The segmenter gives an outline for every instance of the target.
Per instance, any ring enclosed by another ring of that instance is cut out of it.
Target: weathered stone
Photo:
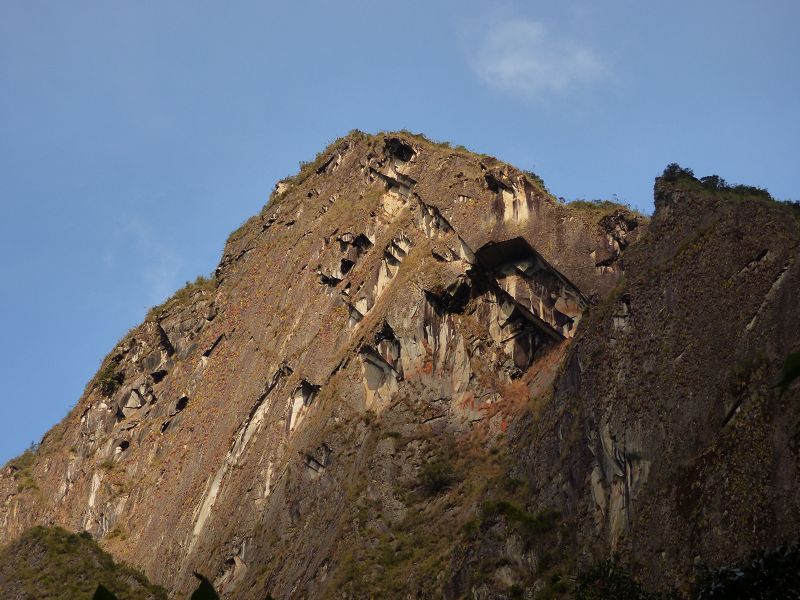
[[[695,200],[690,192],[659,182],[657,213],[652,222],[619,206],[586,209],[557,202],[535,178],[501,162],[399,133],[376,136],[353,134],[335,143],[296,177],[279,184],[265,209],[230,236],[213,281],[182,290],[114,349],[107,362],[117,365],[123,382],[109,399],[89,385],[76,408],[43,443],[30,465],[0,473],[0,541],[12,539],[28,526],[51,521],[86,529],[116,555],[133,563],[180,598],[188,595],[200,570],[229,598],[395,597],[399,585],[408,597],[497,598],[544,589],[554,571],[582,568],[612,553],[634,557],[649,585],[688,584],[696,554],[713,565],[730,562],[798,531],[797,457],[791,441],[798,416],[795,388],[780,397],[769,388],[781,357],[800,342],[800,326],[793,318],[799,286],[797,222],[777,204],[740,199]],[[109,532],[126,531],[125,542]]]

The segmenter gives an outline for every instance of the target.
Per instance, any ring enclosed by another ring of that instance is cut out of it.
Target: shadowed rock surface
[[[11,462],[0,476],[0,541],[9,542],[33,525],[52,522],[91,534],[108,550],[182,597],[192,592],[195,571],[207,574],[222,598],[517,597],[567,594],[574,575],[616,552],[647,587],[690,590],[696,564],[723,565],[798,537],[798,384],[780,394],[774,388],[785,356],[799,346],[800,228],[793,209],[765,198],[704,189],[692,177],[656,181],[656,212],[651,221],[618,205],[562,205],[532,176],[503,163],[405,133],[370,136],[356,132],[332,144],[295,177],[279,182],[266,208],[230,236],[215,276],[181,290],[115,346],[71,414],[45,437],[38,451]]]
[[[76,600],[113,597],[122,600],[166,600],[166,591],[150,584],[142,574],[126,566],[118,564],[88,536],[72,534],[58,527],[34,527],[0,552],[0,588],[4,600],[31,600],[65,598]]]

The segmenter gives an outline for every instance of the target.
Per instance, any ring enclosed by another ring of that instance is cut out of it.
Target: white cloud
[[[577,86],[593,82],[600,78],[606,70],[601,60],[589,49],[571,40],[558,37],[539,22],[521,19],[500,22],[487,31],[472,61],[472,66],[479,78],[488,85],[500,91],[528,98],[535,98],[556,93],[562,93]]]

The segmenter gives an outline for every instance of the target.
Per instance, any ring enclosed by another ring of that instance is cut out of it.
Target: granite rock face
[[[0,542],[9,542],[33,525],[53,523],[92,535],[113,555],[143,570],[152,581],[184,596],[195,584],[193,571],[204,572],[227,598],[504,597],[537,592],[616,552],[647,585],[688,587],[696,561],[720,564],[798,536],[797,388],[780,395],[770,387],[785,355],[800,344],[798,222],[789,208],[767,200],[701,194],[687,182],[657,182],[658,210],[651,221],[619,206],[570,206],[557,202],[535,177],[503,163],[404,133],[369,136],[355,132],[331,145],[295,177],[279,182],[266,208],[231,235],[213,279],[198,281],[155,310],[112,350],[73,411],[46,436],[36,454],[0,473]]]

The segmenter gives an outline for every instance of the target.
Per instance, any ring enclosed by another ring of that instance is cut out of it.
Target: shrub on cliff
[[[617,560],[612,558],[599,563],[578,577],[576,585],[572,593],[572,600],[606,600],[610,599],[621,600],[669,600],[680,597],[674,592],[647,592],[626,570]]]
[[[766,189],[760,188],[755,186],[739,184],[731,185],[724,179],[718,175],[710,175],[702,177],[698,179],[695,175],[692,169],[682,167],[676,163],[670,163],[664,170],[661,177],[665,181],[674,183],[680,180],[685,180],[691,183],[694,190],[716,193],[720,192],[740,196],[757,196],[772,200],[774,200]]]
[[[698,600],[719,600],[737,598],[758,600],[776,598],[800,598],[800,544],[784,545],[773,551],[766,551],[754,554],[746,564],[737,566],[705,571],[701,576],[697,596]]]
[[[149,583],[143,574],[125,565],[115,562],[111,556],[100,548],[88,534],[77,535],[58,527],[33,527],[0,552],[0,596],[11,590],[18,590],[31,600],[50,598],[92,598],[100,587],[120,600],[167,599],[166,591]]]
[[[662,178],[668,181],[676,181],[683,178],[689,178],[694,179],[694,173],[692,169],[682,167],[677,163],[670,163],[664,170],[662,174]]]
[[[118,366],[115,362],[111,361],[97,373],[97,384],[103,396],[109,397],[113,395],[114,393],[122,383],[124,379],[124,375],[118,370]]]
[[[455,483],[457,479],[453,471],[452,466],[441,460],[432,460],[424,465],[420,472],[418,481],[421,489],[424,495],[429,497],[437,495],[445,490]]]

